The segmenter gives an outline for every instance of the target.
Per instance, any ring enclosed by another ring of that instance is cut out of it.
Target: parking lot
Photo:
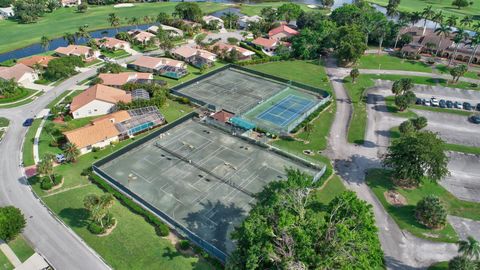
[[[449,152],[448,157],[449,155],[450,160],[448,165],[451,175],[442,180],[440,184],[448,190],[458,198],[464,200],[476,202],[480,202],[480,167],[479,161],[480,157],[475,155],[458,153],[454,152]]]

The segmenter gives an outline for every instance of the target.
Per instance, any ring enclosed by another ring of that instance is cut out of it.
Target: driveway
[[[208,33],[206,38],[205,39],[206,41],[210,41],[214,40],[219,39],[224,42],[228,42],[228,38],[235,38],[238,40],[244,40],[244,39],[241,33],[243,31],[234,30],[236,31],[225,31],[217,33]]]

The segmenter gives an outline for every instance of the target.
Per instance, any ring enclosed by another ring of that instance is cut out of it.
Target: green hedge
[[[269,56],[264,53],[261,49],[256,49],[258,48],[249,45],[243,42],[241,42],[239,43],[240,47],[241,47],[254,52],[256,53],[256,55],[262,58],[268,58]]]
[[[111,186],[104,180],[100,177],[96,175],[91,171],[88,175],[89,179],[103,190],[111,194],[119,200],[119,201],[133,212],[142,216],[143,216],[146,221],[155,227],[157,234],[161,236],[166,236],[169,232],[169,227],[155,215],[141,207],[131,199],[126,196]]]
[[[283,59],[279,56],[271,56],[273,57],[255,59],[251,60],[240,61],[235,63],[236,64],[240,66],[245,66],[249,65],[260,64],[264,63],[282,61]]]

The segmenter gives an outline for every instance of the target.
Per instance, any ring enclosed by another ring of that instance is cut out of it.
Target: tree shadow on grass
[[[59,215],[62,219],[66,221],[69,226],[79,228],[87,226],[89,222],[89,215],[90,217],[88,210],[87,210],[83,208],[65,208],[60,211]]]

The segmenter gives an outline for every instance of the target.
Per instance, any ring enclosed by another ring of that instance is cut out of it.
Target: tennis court
[[[288,85],[261,77],[233,68],[228,68],[205,78],[199,81],[176,90],[178,93],[194,99],[202,101],[208,104],[213,105],[218,109],[224,109],[236,114],[242,113],[248,110],[286,88]]]
[[[223,253],[228,255],[235,247],[229,236],[234,227],[240,224],[247,214],[254,200],[253,194],[259,192],[270,181],[286,178],[285,168],[296,168],[313,175],[317,175],[319,170],[289,158],[225,133],[211,126],[190,119],[110,161],[98,167],[101,171],[157,209]]]
[[[289,125],[292,121],[299,117],[315,105],[315,102],[310,100],[293,95],[289,95],[282,100],[263,112],[257,116],[257,118],[271,123],[281,127],[285,127]]]

